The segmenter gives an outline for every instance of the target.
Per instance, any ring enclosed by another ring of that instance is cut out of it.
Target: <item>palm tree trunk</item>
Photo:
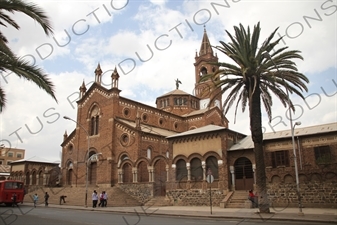
[[[264,157],[263,140],[262,125],[261,118],[262,120],[261,111],[260,91],[259,84],[259,79],[257,84],[255,90],[253,91],[251,101],[249,102],[250,106],[250,122],[251,134],[254,145],[255,160],[256,166],[256,186],[257,190],[258,200],[259,209],[260,213],[270,213],[269,205],[269,201],[267,191],[265,166]]]

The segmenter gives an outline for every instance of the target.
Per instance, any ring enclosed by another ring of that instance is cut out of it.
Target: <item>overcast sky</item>
[[[7,94],[7,107],[0,116],[0,138],[6,147],[21,148],[26,149],[26,158],[37,156],[53,161],[60,160],[61,145],[65,130],[70,134],[77,124],[62,118],[66,115],[76,120],[78,91],[83,81],[89,86],[94,79],[94,70],[99,62],[104,73],[103,84],[110,89],[111,72],[116,66],[120,75],[119,87],[122,91],[121,96],[153,106],[157,97],[176,88],[174,79],[179,78],[182,82],[179,89],[192,94],[195,82],[194,77],[194,62],[195,52],[199,50],[205,24],[211,45],[218,45],[219,41],[229,42],[225,29],[233,34],[233,26],[242,24],[246,27],[261,23],[261,43],[279,26],[278,35],[284,36],[284,40],[278,47],[288,46],[302,52],[305,61],[296,61],[299,71],[305,74],[310,80],[308,93],[304,93],[305,101],[295,96],[290,96],[296,105],[294,120],[303,122],[301,127],[337,122],[337,0],[304,0],[290,1],[286,0],[266,1],[230,1],[210,0],[206,1],[182,0],[167,1],[163,0],[97,1],[91,0],[32,0],[44,9],[50,17],[55,31],[53,37],[46,37],[42,30],[35,22],[20,14],[15,14],[15,19],[22,28],[18,31],[1,27],[2,31],[10,41],[10,47],[19,55],[44,69],[55,85],[58,103],[32,83],[22,80],[7,72],[0,74],[0,84]],[[270,125],[264,113],[263,124],[266,132],[290,129],[285,108],[279,104],[278,99],[274,98],[273,119]],[[250,135],[248,113],[238,113],[235,123],[234,118],[234,108],[227,115],[230,129]],[[219,62],[228,60],[218,52]]]

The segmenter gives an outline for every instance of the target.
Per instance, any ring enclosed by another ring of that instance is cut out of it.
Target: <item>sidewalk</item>
[[[150,207],[143,206],[129,207],[120,207],[92,208],[90,203],[87,208],[80,206],[73,206],[65,204],[59,205],[49,204],[49,207],[68,209],[96,211],[102,211],[122,213],[130,213],[147,216],[159,215],[172,216],[202,217],[213,218],[232,218],[246,220],[263,220],[261,221],[270,220],[297,221],[320,222],[337,223],[337,209],[323,208],[303,208],[303,215],[299,215],[299,208],[270,208],[271,212],[270,214],[262,214],[258,213],[258,209],[236,208],[228,208],[212,207],[212,215],[210,206],[170,206],[158,207],[154,206]],[[25,206],[34,205],[29,203],[24,203]],[[42,203],[39,207],[46,207]]]

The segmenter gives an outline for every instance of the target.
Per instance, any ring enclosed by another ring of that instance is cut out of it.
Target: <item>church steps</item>
[[[48,191],[49,197],[49,204],[60,204],[60,196],[67,196],[65,199],[66,203],[64,204],[79,206],[85,206],[85,187],[73,187],[67,186],[65,187],[50,188],[48,187],[40,187],[30,188],[29,192],[25,197],[24,202],[33,202],[32,197],[36,192],[39,197],[39,203],[42,204],[44,203],[44,193]],[[118,206],[122,207],[133,206],[138,206],[143,205],[132,197],[117,187],[104,188],[94,187],[89,187],[88,190],[87,203],[90,208],[92,205],[92,193],[95,189],[99,195],[102,191],[106,191],[108,195],[108,207]]]

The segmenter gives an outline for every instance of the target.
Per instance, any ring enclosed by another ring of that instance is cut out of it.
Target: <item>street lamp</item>
[[[85,128],[80,124],[76,121],[70,118],[71,117],[64,116],[63,118],[67,120],[70,120],[76,123],[79,127],[83,129],[87,135],[87,150],[85,159],[86,158],[89,156],[89,147],[90,145],[89,134]],[[88,190],[88,163],[89,159],[87,160],[86,161],[86,179],[85,196],[85,207],[87,208],[88,204],[87,206]]]
[[[295,148],[295,144],[294,131],[295,126],[301,124],[301,122],[297,122],[293,125],[292,115],[291,110],[290,97],[288,88],[286,86],[286,92],[288,100],[289,108],[288,106],[289,114],[290,126],[291,130],[292,144],[294,159],[295,174],[296,180],[296,186],[298,198],[299,210],[299,215],[304,215],[302,211],[301,197],[300,194],[299,179],[297,161],[297,156]],[[268,52],[264,52],[263,55],[264,57],[269,58],[274,65],[277,71],[281,74],[282,74],[278,67],[275,63],[271,56]],[[284,83],[284,78],[282,75],[282,80]]]

